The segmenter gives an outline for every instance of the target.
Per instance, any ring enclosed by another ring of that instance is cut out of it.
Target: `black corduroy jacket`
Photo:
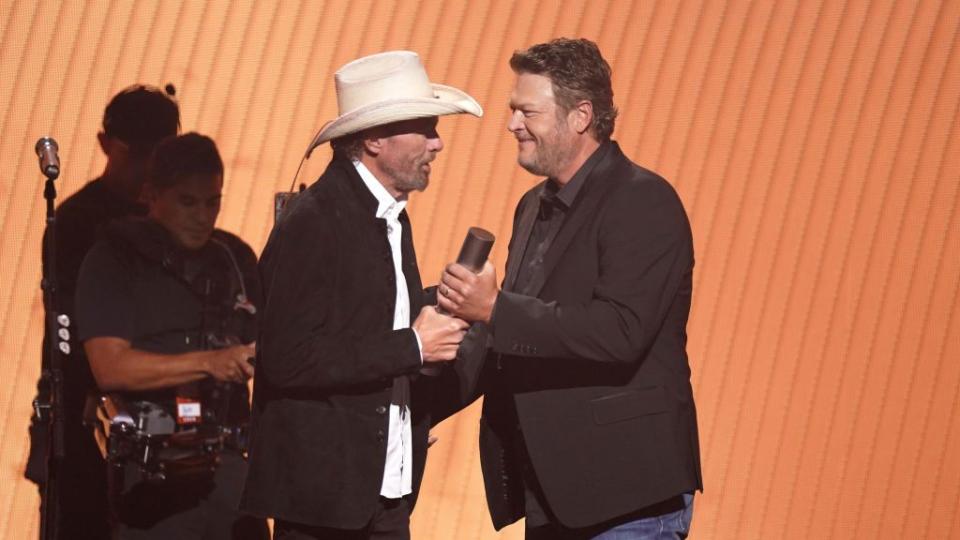
[[[368,524],[378,501],[384,472],[392,382],[396,375],[413,374],[411,405],[413,436],[413,486],[415,498],[423,474],[430,421],[428,409],[431,377],[415,377],[422,365],[416,337],[412,329],[393,330],[395,274],[384,220],[375,217],[377,203],[350,161],[335,157],[319,180],[289,203],[270,236],[259,265],[265,296],[258,342],[251,429],[250,466],[240,508],[249,513],[314,526],[356,529]],[[403,224],[402,245],[403,270],[410,296],[411,323],[425,303],[407,212],[399,216]]]

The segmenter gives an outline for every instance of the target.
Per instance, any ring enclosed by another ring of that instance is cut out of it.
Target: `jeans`
[[[682,540],[688,536],[692,519],[694,494],[686,493],[682,495],[685,505],[682,509],[657,516],[642,518],[622,524],[607,530],[592,538],[595,540]]]
[[[639,513],[644,516],[634,519],[622,517],[612,523],[608,522],[583,529],[568,529],[554,523],[526,529],[526,540],[682,540],[688,536],[692,519],[694,497],[693,493],[684,493],[676,498],[672,498],[664,503],[674,509],[652,515],[647,511],[662,508],[659,504],[643,509]]]

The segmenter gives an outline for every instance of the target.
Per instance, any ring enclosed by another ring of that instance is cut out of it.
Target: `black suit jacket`
[[[248,512],[314,526],[360,529],[370,521],[378,500],[384,471],[392,382],[396,375],[416,373],[422,366],[416,337],[412,329],[392,330],[396,279],[384,220],[375,217],[377,203],[349,160],[334,159],[318,181],[288,204],[267,243],[259,266],[266,295],[259,336],[252,412],[250,466],[240,508]],[[424,405],[431,377],[419,377],[412,385],[413,469],[414,497],[418,489],[425,463],[427,434],[430,422]],[[411,323],[425,303],[408,218],[404,211],[402,243],[403,270],[411,300]]]
[[[672,187],[663,178],[630,162],[612,141],[597,150],[605,153],[590,173],[544,259],[542,271],[531,278],[527,296],[511,292],[537,212],[540,184],[525,194],[517,208],[503,288],[496,303],[489,338],[473,327],[457,361],[461,392],[471,399],[474,388],[485,394],[480,430],[480,451],[489,509],[497,530],[523,517],[523,489],[516,449],[518,424],[550,510],[567,527],[587,527],[702,487],[695,406],[690,385],[685,330],[691,300],[693,259],[692,237],[684,208]],[[477,342],[487,339],[486,355],[478,354]]]

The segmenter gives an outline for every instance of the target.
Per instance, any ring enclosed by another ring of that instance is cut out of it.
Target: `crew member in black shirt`
[[[77,276],[84,257],[94,243],[101,228],[114,219],[146,214],[146,209],[138,200],[146,162],[157,142],[178,132],[180,123],[178,104],[161,90],[136,84],[123,90],[113,97],[104,112],[101,131],[97,134],[99,144],[107,159],[103,173],[64,201],[56,210],[56,282],[55,301],[59,312],[67,314],[72,320],[72,330],[76,336],[76,324],[73,307]],[[57,539],[108,539],[105,466],[89,430],[81,424],[86,396],[95,386],[83,349],[78,343],[71,343],[71,353],[63,359],[64,456],[59,465],[58,488],[54,493],[57,521]],[[47,479],[48,424],[35,418],[30,429],[31,448],[25,476],[41,486]],[[42,377],[38,384],[38,402],[49,403],[49,386]],[[44,336],[43,369],[49,370],[48,347]]]
[[[176,421],[179,431],[193,428],[189,424],[212,423],[242,435],[249,416],[247,381],[252,375],[257,306],[261,299],[255,257],[250,247],[237,237],[213,227],[220,209],[223,163],[212,140],[195,132],[162,141],[156,148],[148,168],[143,193],[149,209],[147,219],[131,219],[111,225],[84,260],[77,283],[76,310],[80,333],[95,380],[102,391],[118,393],[129,403],[154,403]],[[128,462],[122,482],[113,485],[116,538],[199,539],[267,538],[266,521],[242,515],[236,510],[246,470],[242,437],[229,440],[212,475],[169,476],[162,480],[138,476],[138,465]]]

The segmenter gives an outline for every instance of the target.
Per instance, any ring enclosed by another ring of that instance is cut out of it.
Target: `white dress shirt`
[[[402,225],[398,219],[406,204],[407,200],[396,200],[366,167],[360,161],[352,161],[365,184],[378,202],[376,217],[385,219],[387,223],[387,237],[390,245],[396,279],[396,295],[393,330],[401,329],[410,327],[410,308],[409,293],[402,269],[402,258],[401,247]],[[387,453],[383,480],[380,495],[386,498],[399,498],[412,492],[412,432],[409,407],[405,406],[401,412],[399,405],[391,404],[389,411],[389,422],[387,444]],[[422,353],[422,344],[415,330],[418,346]]]

